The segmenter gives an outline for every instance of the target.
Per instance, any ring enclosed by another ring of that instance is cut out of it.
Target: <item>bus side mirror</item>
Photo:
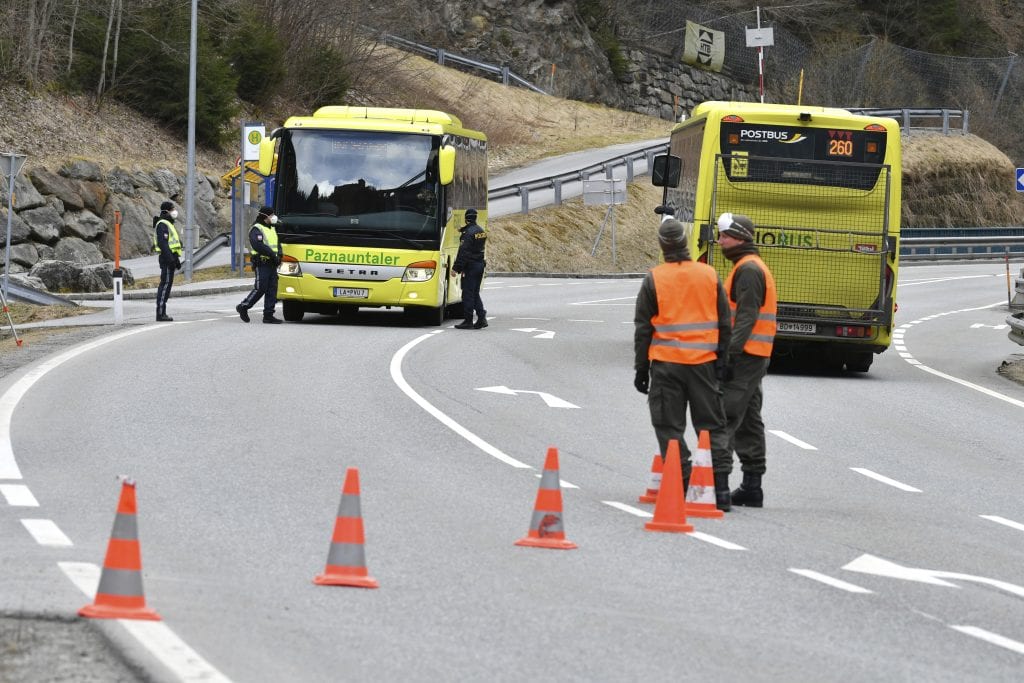
[[[454,179],[456,151],[453,145],[444,145],[439,149],[438,158],[438,163],[439,181],[441,185],[450,185]]]
[[[682,167],[682,163],[679,157],[672,155],[659,155],[654,158],[652,168],[652,185],[659,187],[678,187]]]
[[[263,137],[259,144],[259,152],[258,169],[260,174],[264,176],[269,176],[273,168],[275,145],[275,140],[269,137]]]

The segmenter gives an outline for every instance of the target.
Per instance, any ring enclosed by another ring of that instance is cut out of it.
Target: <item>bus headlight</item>
[[[435,260],[415,262],[408,265],[405,270],[402,277],[402,282],[424,282],[428,281],[433,277],[437,267],[436,261]]]
[[[292,256],[284,255],[278,268],[278,272],[280,275],[293,276],[301,276],[302,272],[299,262]]]

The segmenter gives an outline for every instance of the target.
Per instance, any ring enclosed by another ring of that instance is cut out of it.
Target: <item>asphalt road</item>
[[[28,487],[39,507],[0,506],[0,609],[70,615],[89,599],[56,563],[102,564],[122,473],[137,479],[146,598],[172,636],[145,636],[147,648],[119,621],[101,626],[134,665],[161,676],[224,678],[240,681],[327,680],[349,677],[388,680],[620,680],[628,677],[777,680],[1018,680],[1024,656],[1024,510],[1017,484],[1024,472],[1019,456],[1024,388],[994,371],[1016,349],[1005,337],[1005,276],[998,265],[905,267],[901,272],[898,344],[877,359],[869,374],[772,373],[764,385],[770,457],[764,510],[735,509],[722,520],[691,519],[699,534],[662,534],[642,530],[651,506],[637,504],[656,446],[643,398],[631,386],[632,305],[639,281],[491,278],[483,290],[492,325],[483,331],[410,327],[396,313],[367,313],[352,325],[321,317],[283,326],[242,325],[232,313],[237,294],[198,298],[169,325],[133,326],[49,369],[19,398],[10,420],[11,448],[22,478],[1,483]],[[315,586],[311,578],[323,570],[345,470],[359,467],[368,570],[381,583],[378,591]],[[547,448],[559,448],[567,536],[580,548],[561,552],[513,546],[527,531]],[[28,517],[50,519],[72,545],[44,545],[20,521]],[[25,372],[0,380],[0,403],[7,400]],[[179,642],[177,659],[158,651]]]

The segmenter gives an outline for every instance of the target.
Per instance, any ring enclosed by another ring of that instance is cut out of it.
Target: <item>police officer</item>
[[[727,297],[715,270],[709,265],[691,260],[684,225],[674,218],[662,222],[657,233],[665,262],[646,273],[636,300],[634,345],[635,389],[647,395],[651,419],[663,458],[671,439],[678,440],[683,468],[684,487],[688,485],[691,470],[690,453],[684,442],[687,405],[690,410],[695,430],[708,430],[710,434],[716,493],[716,507],[729,510],[728,468],[731,464],[725,414],[721,398],[716,365],[730,342],[730,319]]]
[[[281,261],[282,254],[275,226],[278,219],[272,207],[262,206],[259,210],[256,219],[249,232],[252,264],[255,275],[254,287],[246,297],[235,308],[243,322],[249,323],[248,311],[263,297],[263,323],[278,324],[283,322],[274,315],[277,298],[278,275],[277,268]]]
[[[488,326],[486,315],[480,295],[480,290],[486,264],[485,258],[486,231],[476,223],[477,211],[471,208],[465,212],[466,225],[460,228],[460,244],[453,267],[453,273],[462,274],[462,295],[464,311],[464,321],[454,326],[457,329],[481,329]],[[477,318],[474,324],[474,310]]]
[[[718,242],[724,254],[734,265],[725,283],[733,318],[733,328],[724,375],[723,392],[731,448],[740,460],[743,473],[742,483],[731,495],[732,505],[763,507],[762,477],[766,470],[765,430],[761,414],[763,397],[762,380],[768,369],[776,328],[777,298],[773,275],[760,257],[754,242],[754,223],[748,216],[723,212],[718,221]]]
[[[154,249],[158,254],[158,261],[160,268],[160,278],[156,298],[156,321],[173,321],[173,318],[166,314],[166,305],[171,291],[175,271],[181,268],[182,245],[174,223],[179,214],[171,201],[163,201],[160,207],[160,214],[154,222],[154,229],[153,240]]]

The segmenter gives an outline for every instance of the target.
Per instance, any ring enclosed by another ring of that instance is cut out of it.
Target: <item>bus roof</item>
[[[480,132],[463,128],[462,123],[457,117],[437,110],[369,107],[335,105],[318,108],[311,116],[290,117],[285,121],[284,128],[305,128],[363,130],[434,134],[455,134],[486,141],[486,136]]]
[[[745,114],[749,116],[757,115],[763,124],[767,118],[773,123],[784,123],[787,118],[797,121],[801,114],[809,114],[812,118],[817,117],[831,119],[830,124],[834,125],[840,121],[854,122],[861,121],[867,124],[875,123],[883,126],[892,133],[899,131],[899,124],[895,119],[860,115],[841,108],[805,105],[775,104],[752,102],[726,101],[705,101],[694,107],[690,116],[675,125],[673,129],[687,126],[690,121],[699,118],[719,119],[730,114],[742,116]]]

